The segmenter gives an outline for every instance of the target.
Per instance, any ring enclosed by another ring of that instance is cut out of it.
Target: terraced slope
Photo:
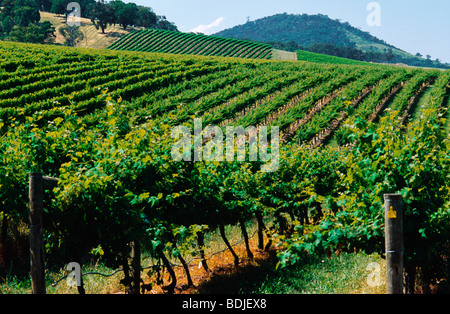
[[[133,32],[121,38],[108,47],[109,49],[151,52],[157,52],[179,54],[185,54],[209,56],[235,57],[255,59],[272,59],[272,45],[241,40],[202,35],[203,34],[184,33],[164,30],[148,29]]]

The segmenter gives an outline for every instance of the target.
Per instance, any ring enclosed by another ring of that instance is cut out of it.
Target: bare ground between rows
[[[173,268],[176,274],[177,282],[175,289],[175,294],[235,294],[241,292],[240,290],[247,285],[251,285],[259,280],[264,279],[265,274],[276,266],[277,260],[276,255],[277,251],[274,247],[267,251],[257,249],[257,239],[250,239],[249,242],[251,250],[253,254],[253,258],[248,258],[246,251],[245,244],[241,243],[233,247],[240,260],[238,268],[234,264],[234,258],[229,250],[213,256],[207,261],[210,272],[206,272],[200,264],[191,264],[189,268],[194,287],[187,286],[187,277],[182,267]],[[152,294],[161,294],[166,293],[161,286],[155,285],[151,291],[145,292]],[[166,271],[163,276],[165,286],[170,283],[170,276]],[[155,281],[155,277],[145,279],[143,284],[148,284]]]

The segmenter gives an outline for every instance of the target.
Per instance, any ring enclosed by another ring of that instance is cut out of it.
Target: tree
[[[55,35],[54,34],[55,29],[49,21],[44,21],[46,22],[29,24],[28,26],[17,26],[19,25],[14,26],[12,30],[9,35],[9,39],[13,41],[42,44],[54,42]]]
[[[89,13],[88,7],[94,4],[95,4],[95,0],[77,0],[73,2],[75,2],[79,3],[81,12],[80,11],[80,16],[83,17],[88,17],[88,11]],[[71,0],[67,2],[71,2],[73,0]]]
[[[52,3],[50,8],[50,12],[56,14],[62,15],[66,13],[66,7],[68,3],[68,1],[64,0],[52,0]]]
[[[8,16],[13,16],[14,0],[2,0],[4,1],[0,1],[1,10],[0,15],[3,17],[1,18]]]
[[[53,0],[36,0],[36,4],[39,10],[42,11],[50,11],[52,4],[55,1]]]
[[[393,51],[390,47],[387,51],[385,49],[385,54],[386,60],[387,62],[391,62],[392,60],[393,58],[394,60],[395,54],[394,56]]]
[[[110,4],[103,0],[98,0],[100,1],[96,2],[89,6],[88,11],[88,16],[97,29],[101,28],[103,35],[107,26],[113,24],[115,20],[112,8]]]
[[[126,4],[120,0],[116,0],[110,3],[114,16],[115,17],[114,22],[116,22],[125,29],[130,25],[136,25],[138,18],[138,6],[134,3],[128,3]]]
[[[37,43],[46,43],[54,41],[54,30],[55,30],[50,22],[39,23],[40,19],[40,15],[38,7],[38,3],[33,0],[5,0],[1,3],[2,9],[0,13],[0,26],[3,38],[15,41]]]
[[[65,39],[65,45],[73,47],[77,45],[78,43],[84,39],[84,35],[79,26],[72,26],[66,25],[59,28],[59,32]]]
[[[158,16],[157,28],[162,29],[174,31],[178,31],[177,27],[176,26],[173,22],[168,21],[165,16]]]
[[[37,6],[35,1],[31,0],[15,0],[13,10],[13,15],[16,25],[21,26],[27,26],[31,23],[35,23],[39,22],[40,18],[40,14]]]
[[[13,28],[14,26],[14,21],[13,17],[9,16],[6,16],[2,18],[0,26],[1,32],[5,34],[9,34]]]
[[[137,16],[136,25],[148,28],[155,28],[158,20],[158,18],[151,8],[143,6],[138,6],[137,9]]]

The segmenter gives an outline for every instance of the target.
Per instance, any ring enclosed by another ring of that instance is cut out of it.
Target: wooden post
[[[141,249],[140,242],[138,241],[133,241],[131,245],[132,245],[131,258],[131,274],[132,278],[131,291],[132,294],[140,294],[140,288],[141,278],[140,274],[141,266]]]
[[[35,294],[46,294],[45,280],[44,257],[43,232],[42,225],[43,199],[43,178],[42,173],[30,173],[29,178],[29,211],[30,229],[29,233],[30,243],[30,261],[31,271],[32,293]]]
[[[384,194],[385,208],[385,239],[386,261],[386,290],[387,294],[403,294],[403,219],[402,196],[399,194]]]

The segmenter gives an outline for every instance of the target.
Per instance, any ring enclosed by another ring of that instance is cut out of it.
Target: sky
[[[152,8],[156,14],[166,16],[169,21],[174,22],[180,31],[185,32],[195,31],[210,34],[238,25],[261,18],[284,12],[291,14],[324,14],[333,19],[338,19],[371,34],[403,50],[414,54],[418,52],[424,56],[430,55],[434,61],[438,57],[441,61],[450,63],[450,0],[444,0],[302,0],[142,0],[126,1],[132,2]],[[373,18],[379,11],[379,23],[369,23],[368,19],[373,22]],[[376,9],[372,6],[368,7],[371,2],[380,5]]]

